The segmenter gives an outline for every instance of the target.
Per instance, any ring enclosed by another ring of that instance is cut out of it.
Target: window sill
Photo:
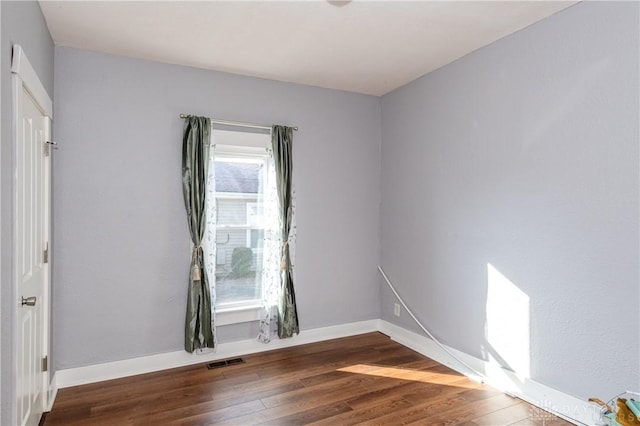
[[[260,319],[261,306],[256,304],[247,304],[247,305],[227,307],[223,306],[216,308],[216,326],[221,326],[242,323],[255,321],[259,321]]]

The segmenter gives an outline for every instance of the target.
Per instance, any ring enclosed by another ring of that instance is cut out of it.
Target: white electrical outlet
[[[394,315],[397,317],[401,316],[400,315],[400,305],[397,303],[395,303],[394,306]]]

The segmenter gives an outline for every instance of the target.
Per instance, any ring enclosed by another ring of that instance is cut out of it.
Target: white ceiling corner
[[[324,1],[41,1],[40,4],[54,42],[58,45],[264,78],[374,95],[382,95],[479,48],[536,22],[575,3],[568,1],[355,1],[339,5]]]

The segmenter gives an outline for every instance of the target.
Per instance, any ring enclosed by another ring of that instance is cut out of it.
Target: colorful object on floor
[[[609,405],[600,399],[599,398],[591,397],[587,400],[590,402],[592,402],[606,410],[605,413],[612,412],[615,410]]]
[[[609,412],[604,414],[602,418],[605,424],[609,426],[623,426],[615,420],[616,415],[617,414],[613,412]]]
[[[627,399],[623,398],[617,398],[616,405],[618,409],[616,415],[616,421],[623,426],[640,426],[640,420],[632,411],[627,405]]]
[[[639,401],[632,399],[627,399],[626,404],[630,410],[631,410],[638,420],[640,420],[640,401]]]
[[[589,401],[601,407],[601,420],[605,425],[612,426],[640,426],[640,402],[637,397],[640,397],[640,393],[628,391],[619,394],[607,402],[597,398],[588,398]]]

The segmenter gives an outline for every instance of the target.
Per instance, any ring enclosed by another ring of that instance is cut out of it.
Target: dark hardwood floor
[[[490,426],[509,425],[527,426],[536,425],[560,426],[570,424],[523,402],[505,395],[487,386],[479,384],[397,343],[379,332],[244,356],[245,363],[208,370],[204,364],[63,389],[59,391],[52,411],[46,417],[44,425],[204,425],[213,424],[246,425],[262,424],[283,425],[320,424],[328,425],[369,424],[402,424]]]

